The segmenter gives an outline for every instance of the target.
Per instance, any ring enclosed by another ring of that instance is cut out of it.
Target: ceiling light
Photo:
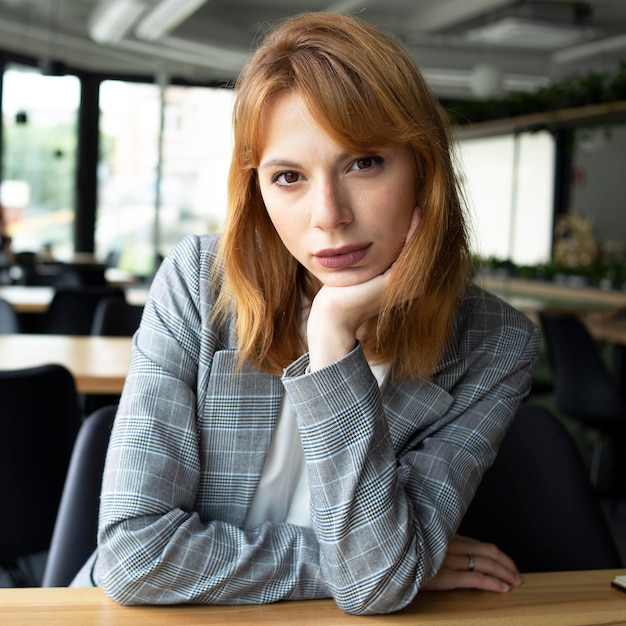
[[[564,63],[570,63],[609,52],[613,52],[622,49],[626,49],[626,34],[622,34],[616,36],[598,40],[563,49],[556,52],[552,55],[552,61],[559,64]]]
[[[479,63],[472,69],[470,77],[470,89],[476,96],[483,99],[496,97],[501,95],[503,84],[503,71],[498,67],[489,63]]]
[[[421,71],[425,79],[432,89],[443,90],[470,91],[474,95],[474,88],[472,84],[475,80],[476,66],[470,70],[453,70],[445,68],[433,68],[423,67]],[[514,91],[533,92],[549,83],[548,79],[542,76],[513,74],[503,72],[501,76],[501,83],[500,88],[502,92]]]
[[[542,22],[514,17],[506,17],[491,23],[468,30],[465,34],[466,39],[475,43],[479,43],[536,49],[554,49],[573,44],[591,36],[594,32],[589,27],[572,24],[563,24]]]
[[[136,36],[142,39],[150,41],[155,41],[168,34],[207,1],[205,0],[161,0],[142,20],[138,25],[135,31]]]
[[[147,7],[146,1],[140,0],[105,0],[99,3],[89,19],[88,28],[90,37],[95,41],[102,44],[114,43],[124,37]]]

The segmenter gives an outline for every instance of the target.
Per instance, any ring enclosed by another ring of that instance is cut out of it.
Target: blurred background
[[[625,109],[586,113],[572,121],[555,124],[549,116],[561,109],[626,101],[626,3],[622,0],[470,0],[311,0],[0,0],[0,55],[2,115],[0,177],[0,196],[14,252],[27,251],[64,261],[86,253],[148,280],[162,256],[186,233],[218,230],[226,208],[225,179],[229,166],[232,83],[258,39],[276,21],[303,10],[353,13],[397,35],[411,51],[433,90],[459,127],[458,167],[465,183],[471,211],[476,255],[493,264],[545,267],[554,263],[555,229],[562,214],[580,216],[605,261],[599,277],[620,285],[626,225],[622,195],[618,190],[626,152]],[[509,111],[543,116],[529,122],[488,127],[465,122],[512,117]]]

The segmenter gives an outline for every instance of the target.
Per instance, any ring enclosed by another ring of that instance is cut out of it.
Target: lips
[[[313,255],[317,262],[326,269],[340,269],[352,266],[361,261],[366,255],[371,244],[359,244],[357,245],[347,246],[331,249],[322,250]]]

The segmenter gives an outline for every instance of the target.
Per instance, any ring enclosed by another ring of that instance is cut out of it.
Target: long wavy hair
[[[287,19],[270,31],[238,78],[234,111],[234,148],[228,182],[229,208],[220,243],[219,256],[227,289],[221,289],[217,297],[217,319],[234,311],[240,362],[247,361],[268,372],[278,374],[307,348],[301,330],[303,307],[313,299],[320,285],[288,252],[276,232],[262,201],[256,169],[264,146],[264,115],[277,95],[292,91],[302,97],[315,119],[337,143],[355,154],[390,145],[408,145],[414,158],[416,190],[422,221],[397,258],[380,314],[370,322],[362,347],[374,362],[391,362],[393,378],[429,377],[440,360],[452,328],[454,312],[472,269],[459,183],[453,169],[447,118],[405,48],[393,37],[355,17],[325,13],[308,13]]]

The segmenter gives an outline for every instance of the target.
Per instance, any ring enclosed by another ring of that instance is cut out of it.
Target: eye
[[[286,187],[292,185],[296,183],[300,180],[300,176],[297,172],[291,171],[285,172],[280,172],[276,174],[272,177],[272,183],[282,186]]]
[[[359,171],[365,171],[373,169],[377,166],[383,163],[383,158],[378,156],[373,156],[369,157],[363,157],[355,160],[352,165],[351,169]]]

